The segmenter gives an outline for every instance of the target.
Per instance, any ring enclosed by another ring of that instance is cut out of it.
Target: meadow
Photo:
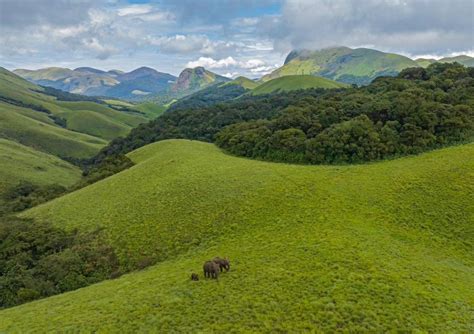
[[[303,166],[255,161],[226,155],[213,145],[196,141],[166,140],[145,146],[127,155],[137,164],[132,168],[28,211],[21,215],[69,229],[92,230],[102,227],[107,243],[114,248],[124,269],[132,269],[145,260],[157,263],[150,268],[71,292],[0,311],[0,332],[92,331],[105,332],[210,332],[217,331],[240,332],[384,332],[389,331],[432,332],[473,332],[474,285],[473,231],[474,205],[471,199],[474,192],[474,144],[467,144],[394,160],[361,165],[339,166]],[[231,261],[231,272],[222,274],[218,282],[202,278],[202,262],[217,255],[228,256]],[[201,280],[195,283],[189,280],[191,272],[200,273]]]
[[[289,91],[302,89],[319,88],[323,88],[327,89],[348,87],[348,85],[341,83],[328,79],[321,77],[317,77],[310,75],[286,75],[266,82],[258,86],[252,90],[251,94],[256,95],[268,94],[273,92],[280,91]]]

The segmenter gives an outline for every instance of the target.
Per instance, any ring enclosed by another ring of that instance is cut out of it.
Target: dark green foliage
[[[57,100],[62,101],[88,101],[97,103],[101,104],[105,104],[105,102],[100,99],[96,97],[88,96],[77,94],[71,93],[51,87],[45,86],[41,86],[43,90],[38,90],[37,92],[55,97],[56,97]]]
[[[124,155],[118,155],[108,156],[104,159],[97,163],[94,163],[94,161],[90,161],[85,165],[83,167],[83,178],[77,184],[73,186],[71,190],[75,190],[79,189],[122,171],[131,167],[134,165],[130,159]]]
[[[12,306],[36,299],[80,288],[108,278],[118,271],[119,263],[113,249],[103,243],[100,238],[100,231],[86,234],[75,231],[65,231],[48,224],[13,218],[3,218],[0,222],[0,308]]]
[[[204,108],[212,105],[218,103],[234,99],[249,91],[240,85],[232,84],[221,84],[211,86],[179,100],[171,105],[168,110],[168,112],[179,109],[193,109]]]
[[[217,135],[216,144],[234,154],[269,160],[302,163],[355,163],[376,160],[394,156],[418,153],[441,146],[472,140],[474,133],[474,80],[473,71],[458,64],[447,64],[435,63],[426,69],[414,68],[403,70],[397,78],[385,77],[378,78],[369,86],[357,89],[347,90],[338,94],[327,94],[317,97],[309,97],[295,101],[281,112],[277,117],[269,121],[252,121],[228,126]]]
[[[3,207],[0,211],[0,215],[2,214],[22,211],[48,201],[65,193],[67,189],[65,187],[58,185],[50,185],[40,186],[27,182],[21,182],[16,186],[11,188],[3,195],[4,199],[4,203]]]
[[[236,100],[211,105],[207,107],[194,109],[191,105],[183,109],[175,109],[165,113],[158,118],[146,124],[142,124],[133,130],[127,137],[115,139],[93,159],[94,163],[99,163],[107,157],[128,153],[135,149],[156,141],[173,138],[181,138],[198,140],[210,142],[214,141],[216,134],[223,128],[228,125],[253,120],[270,119],[276,116],[283,109],[296,101],[303,101],[308,98],[315,97],[325,94],[337,94],[338,90],[329,91],[322,89],[311,89],[307,90],[258,96],[244,96]],[[190,98],[190,102],[195,100]]]
[[[51,111],[40,105],[33,104],[10,98],[11,97],[0,96],[0,101],[17,106],[25,108],[33,109],[34,110],[48,114],[51,114]]]
[[[54,121],[54,123],[64,128],[68,127],[67,126],[67,120],[63,118],[53,114],[50,114],[48,117]]]

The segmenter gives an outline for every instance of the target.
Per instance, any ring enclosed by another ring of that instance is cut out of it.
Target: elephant
[[[217,263],[219,266],[221,272],[222,272],[224,268],[227,271],[231,270],[230,269],[230,260],[227,258],[223,258],[217,257],[213,259],[213,262]]]
[[[206,261],[203,266],[204,274],[205,277],[207,278],[211,278],[218,279],[219,272],[220,268],[219,264],[213,261]]]

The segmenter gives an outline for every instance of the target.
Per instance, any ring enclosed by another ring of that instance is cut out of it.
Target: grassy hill
[[[345,47],[335,47],[315,51],[309,50],[299,50],[293,51],[288,55],[284,65],[271,73],[263,77],[262,81],[268,81],[272,79],[288,75],[315,75],[342,82],[352,84],[369,84],[375,77],[386,75],[395,75],[405,68],[420,66],[414,61],[401,55],[386,53],[380,51],[364,48],[352,49]]]
[[[259,86],[261,84],[260,83],[242,76],[240,76],[233,80],[223,84],[224,85],[237,85],[243,87],[243,88],[251,90]]]
[[[64,186],[70,186],[79,180],[81,173],[80,169],[54,156],[39,151],[12,141],[0,138],[0,206],[3,194],[9,189],[22,181],[26,181],[37,185],[58,184]]]
[[[451,57],[447,57],[439,59],[440,60],[432,59],[420,58],[415,60],[421,67],[425,68],[429,66],[430,64],[438,62],[443,63],[452,63],[457,62],[465,66],[470,67],[474,67],[474,58],[466,55],[461,55],[459,56]]]
[[[0,126],[0,137],[7,138],[57,156],[65,157],[82,158],[93,155],[109,140],[119,136],[124,136],[133,128],[149,119],[146,113],[140,113],[136,110],[131,112],[114,109],[105,104],[88,101],[60,101],[54,96],[48,95],[41,87],[31,83],[4,69],[0,69],[0,106],[2,122]]]
[[[474,190],[474,144],[469,144],[435,151],[417,156],[364,165],[340,166],[302,166],[261,162],[228,156],[211,144],[179,140],[170,140],[148,145],[128,155],[137,164],[128,170],[26,212],[24,216],[50,221],[67,229],[93,230],[103,226],[107,242],[114,247],[123,266],[127,267],[147,258],[161,262],[152,268],[61,295],[0,311],[0,332],[90,331],[113,332],[151,331],[200,332],[224,331],[269,332],[345,331],[354,332],[420,331],[425,332],[471,332],[472,326],[474,261],[472,255],[474,205],[469,196]],[[218,282],[207,280],[189,281],[190,272],[201,273],[203,261],[217,255],[230,256],[231,272],[222,275]]]
[[[0,139],[3,143],[0,148],[0,175],[8,176],[7,181],[2,183],[3,192],[22,181],[28,181],[38,185],[54,184],[71,185],[71,180],[77,181],[79,177],[78,170],[59,158],[66,159],[80,159],[92,157],[113,138],[127,135],[131,129],[163,112],[163,107],[151,104],[118,106],[116,102],[109,104],[93,99],[82,101],[80,96],[43,88],[27,81],[0,67]],[[58,68],[49,73],[55,78],[62,75]]]
[[[302,89],[317,88],[323,88],[327,89],[336,88],[340,88],[348,86],[348,85],[331,80],[325,78],[308,75],[288,75],[290,76],[285,76],[268,81],[260,85],[252,90],[252,95],[257,95],[268,94],[277,91],[289,91]]]

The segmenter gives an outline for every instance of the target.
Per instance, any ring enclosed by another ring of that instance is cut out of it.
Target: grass
[[[268,81],[253,89],[252,92],[253,95],[259,95],[271,93],[277,91],[289,91],[302,89],[317,88],[327,88],[325,89],[346,87],[347,85],[337,82],[325,78],[308,75],[288,75],[290,76],[285,76]]]
[[[137,164],[126,171],[26,212],[23,216],[50,221],[67,229],[91,230],[102,226],[108,241],[116,250],[124,267],[147,257],[160,262],[151,268],[72,292],[1,311],[0,332],[148,332],[152,331],[169,332],[379,332],[396,331],[419,332],[473,332],[474,284],[473,234],[474,204],[471,199],[474,189],[474,143],[438,150],[418,156],[364,165],[346,166],[301,166],[254,161],[225,155],[211,144],[171,139],[146,146],[128,155]],[[218,282],[207,280],[192,283],[188,277],[193,270],[201,275],[202,262],[216,255],[230,256],[232,268]]]
[[[55,155],[61,157],[71,157],[84,158],[92,156],[102,147],[107,143],[105,140],[92,136],[83,133],[71,131],[52,124],[52,121],[42,122],[35,118],[24,115],[34,113],[39,114],[44,117],[43,113],[33,111],[29,109],[17,107],[0,102],[0,138],[4,138],[12,140],[40,151]]]
[[[0,197],[8,188],[17,184],[21,181],[27,181],[39,185],[57,184],[65,186],[70,186],[79,180],[81,173],[80,169],[56,157],[33,149],[15,142],[0,138]]]
[[[233,85],[239,85],[246,89],[252,90],[260,85],[260,83],[242,76],[240,76],[235,79],[231,81],[225,83],[220,86]]]

